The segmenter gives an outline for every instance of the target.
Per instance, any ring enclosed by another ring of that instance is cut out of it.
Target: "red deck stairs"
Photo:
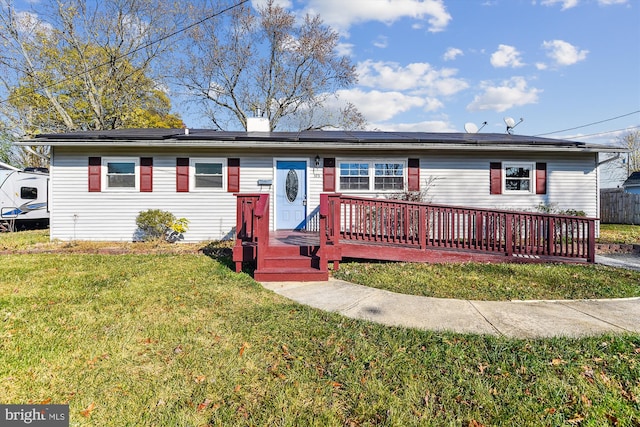
[[[273,244],[273,239],[271,239],[270,244],[256,269],[254,273],[254,279],[261,282],[276,281],[324,281],[328,280],[328,268],[322,269],[320,265],[320,257],[317,255],[319,248],[318,246],[301,245],[293,243],[287,244]]]
[[[267,194],[243,194],[237,196],[237,218],[236,245],[233,250],[233,260],[236,265],[236,272],[241,271],[243,262],[253,262],[255,267],[254,279],[258,281],[328,281],[328,269],[327,262],[321,260],[318,233],[290,232],[269,232],[269,199]]]

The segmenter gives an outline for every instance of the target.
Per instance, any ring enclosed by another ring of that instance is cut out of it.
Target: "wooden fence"
[[[600,219],[602,223],[627,224],[640,225],[640,194],[633,194],[625,192],[621,189],[601,189],[601,196]]]

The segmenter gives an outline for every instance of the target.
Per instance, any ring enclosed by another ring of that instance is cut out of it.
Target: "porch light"
[[[319,156],[320,155],[316,155],[315,160],[315,166],[316,168],[320,167],[320,160],[321,160]]]

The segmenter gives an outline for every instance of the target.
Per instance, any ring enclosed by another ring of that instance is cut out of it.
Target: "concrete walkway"
[[[327,311],[336,312],[351,318],[361,319],[388,325],[450,332],[501,335],[518,338],[530,338],[560,336],[573,337],[611,333],[640,332],[640,298],[598,300],[510,301],[499,302],[446,299],[406,295],[358,285],[330,278],[329,282],[264,282],[262,286],[299,303]],[[596,262],[640,270],[640,259],[623,260],[598,257]]]

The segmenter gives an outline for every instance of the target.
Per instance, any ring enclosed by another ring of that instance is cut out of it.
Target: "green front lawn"
[[[640,272],[597,265],[529,264],[492,264],[474,263],[452,264],[384,263],[344,263],[333,273],[334,277],[355,283],[400,293],[433,297],[478,300],[525,300],[558,299],[624,298],[640,296]]]
[[[448,264],[370,263],[343,263],[333,275],[337,278],[364,285],[400,293],[434,297],[479,300],[576,299],[640,297],[640,272],[608,267],[599,265],[543,264],[484,264],[480,263]],[[602,243],[640,243],[640,226],[628,225],[602,224],[601,229],[601,236],[598,241]]]
[[[433,425],[606,425],[637,426],[640,420],[640,334],[574,339],[517,340],[498,337],[440,333],[382,326],[346,318],[296,304],[262,288],[246,274],[234,274],[224,263],[198,254],[130,255],[27,254],[2,256],[0,278],[0,403],[69,403],[72,426],[129,426],[280,425],[290,426]]]
[[[308,425],[312,426],[411,425],[601,425],[640,426],[640,334],[633,334],[574,339],[523,340],[394,328],[346,318],[296,304],[262,288],[246,274],[233,274],[229,258],[213,259],[197,253],[199,246],[48,242],[46,231],[0,235],[0,317],[0,403],[69,403],[72,425],[103,426]],[[389,281],[408,283],[415,293],[434,288],[457,298],[506,299],[528,295],[575,297],[584,289],[597,288],[600,296],[638,295],[638,276],[633,272],[596,266],[514,265],[494,266],[479,264],[421,266],[396,264],[356,265],[342,264],[340,274],[363,277],[370,283]],[[124,255],[76,254],[114,249]],[[35,249],[55,253],[7,254]]]
[[[600,243],[637,244],[640,244],[640,225],[609,224],[600,224],[600,237],[597,241]]]

